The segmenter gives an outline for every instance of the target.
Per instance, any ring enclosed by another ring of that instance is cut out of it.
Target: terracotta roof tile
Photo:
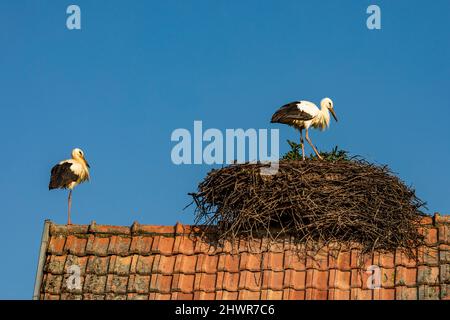
[[[337,257],[336,257],[332,255],[329,256],[329,268],[332,269],[338,269],[344,271],[350,271],[351,269],[351,253],[348,251],[344,251],[338,253]]]
[[[260,300],[261,292],[258,292],[246,290],[244,289],[245,290],[240,290],[237,295],[239,300]]]
[[[288,270],[286,270],[285,273],[284,282],[284,286],[285,288],[289,288],[297,290],[304,290],[306,287],[306,271]]]
[[[418,287],[418,291],[419,299],[422,300],[439,300],[440,298],[440,290],[439,286],[431,286],[425,285],[421,285]]]
[[[179,274],[179,273],[173,275],[172,288],[173,291],[178,291],[186,293],[193,292],[194,288],[194,284],[195,276],[194,274]]]
[[[127,299],[127,295],[123,294],[109,293],[105,295],[105,300],[125,300]]]
[[[450,300],[450,284],[441,284],[440,287],[440,299],[446,300]]]
[[[351,249],[350,259],[351,263],[351,268],[354,269],[363,268],[365,269],[370,266],[373,265],[374,261],[373,260],[373,256],[368,254],[361,254],[361,250],[357,249]]]
[[[395,286],[395,268],[381,268],[381,286],[384,288],[394,288]]]
[[[154,259],[152,267],[152,273],[171,274],[174,272],[175,262],[177,257],[176,255],[172,256],[165,256],[157,254],[158,255],[153,255]]]
[[[170,293],[164,294],[166,293],[150,293],[149,298],[149,299],[154,300],[171,300],[172,295]]]
[[[439,264],[439,249],[434,247],[430,247],[422,246],[417,250],[418,252],[418,263],[419,265],[423,264],[431,266],[438,266]],[[401,262],[397,262],[397,264],[402,264]]]
[[[395,262],[397,266],[402,265],[400,266],[409,267],[416,267],[417,262],[413,259],[409,258],[407,254],[404,250],[400,249],[397,249],[396,251],[395,258]]]
[[[292,269],[300,271],[301,270],[306,270],[306,257],[298,254],[297,252],[293,251],[286,251],[284,255],[284,268],[287,269]]]
[[[144,294],[134,293],[128,293],[127,296],[127,300],[148,300],[148,295]]]
[[[71,266],[76,266],[79,268],[81,276],[85,273],[88,260],[89,256],[80,257],[72,255],[68,254],[70,255],[67,255],[66,262],[64,268],[64,274],[69,274]]]
[[[322,290],[315,288],[307,288],[305,293],[307,301],[308,300],[327,300],[328,296],[328,291],[326,290]]]
[[[323,251],[321,252],[316,254],[312,253],[313,252],[308,253],[306,260],[306,268],[309,269],[316,269],[324,271],[324,270],[328,270],[328,256],[326,253],[325,255]]]
[[[139,275],[135,274],[137,275],[131,275],[129,279],[128,286],[128,292],[134,292],[142,294],[149,293],[150,281],[150,276],[143,275]]]
[[[129,278],[130,277],[125,276],[121,276],[117,275],[109,274],[107,278],[106,286],[106,290],[105,291],[109,293],[119,294],[123,294],[127,293],[127,289]]]
[[[197,257],[196,272],[209,273],[216,273],[218,264],[219,257],[215,255],[199,254]]]
[[[350,290],[332,289],[329,292],[328,299],[333,300],[350,300],[350,296],[351,292]]]
[[[407,268],[402,266],[398,266],[396,269],[395,278],[395,284],[400,286],[404,286],[404,285],[408,286],[412,286],[416,284],[417,280],[417,269],[415,268]]]
[[[330,288],[334,288],[342,290],[346,290],[349,291],[350,289],[351,272],[349,271],[342,271],[338,269],[334,270],[333,269],[329,271],[329,284],[328,284]]]
[[[264,289],[272,289],[278,291],[279,291],[283,290],[284,276],[285,275],[284,271],[278,271],[264,270],[262,278],[263,278],[262,287]]]
[[[54,294],[45,293],[41,299],[46,300],[60,300],[61,298],[62,297],[58,294],[54,295]]]
[[[129,274],[130,273],[131,263],[133,256],[127,256],[123,257],[119,256],[112,256],[110,261],[109,270],[112,273],[119,275],[125,276]]]
[[[440,266],[440,282],[443,283],[449,284],[450,282],[450,264],[443,264],[441,265]]]
[[[419,232],[424,236],[424,240],[426,245],[435,245],[438,241],[438,231],[436,228],[430,227],[420,227],[422,228],[418,228]]]
[[[261,299],[264,300],[281,300],[283,297],[283,291],[278,291],[269,289],[267,290],[262,290],[261,293]]]
[[[50,239],[49,244],[47,249],[49,254],[55,254],[59,255],[63,254],[64,251],[63,251],[66,240],[66,237],[63,235],[59,235],[55,236],[52,236]]]
[[[105,276],[100,276],[93,274],[87,274],[85,278],[84,289],[85,292],[97,294],[101,294],[105,292],[106,287],[106,283],[107,277]]]
[[[219,256],[217,270],[220,271],[235,272],[239,272],[239,270],[240,256],[236,254],[231,255],[229,254],[221,254]]]
[[[174,254],[193,255],[195,251],[195,240],[187,236],[177,236],[175,239],[173,251]]]
[[[194,283],[194,290],[196,291],[213,292],[215,291],[216,279],[216,274],[198,273],[195,274]]]
[[[174,273],[193,274],[195,274],[196,270],[197,256],[191,255],[182,255],[180,254],[176,256],[176,257],[174,269]]]
[[[439,257],[440,263],[450,263],[450,247],[449,245],[441,244],[443,245],[439,245]]]
[[[200,291],[196,291],[195,290],[193,299],[196,300],[215,300],[215,296],[216,296],[215,292],[208,292]]]
[[[222,288],[228,291],[238,291],[239,279],[239,274],[238,272],[234,273],[228,272],[223,272],[223,279]],[[219,271],[218,276],[221,274]],[[217,280],[219,281],[219,276]]]
[[[106,275],[108,271],[108,267],[110,258],[108,257],[94,256],[90,256],[88,260],[87,268],[86,269],[86,273],[90,273],[100,275]]]
[[[109,242],[110,241],[109,237],[102,237],[98,236],[90,235],[87,242],[86,251],[87,254],[91,254],[97,256],[105,256],[108,254],[108,250]]]
[[[238,287],[239,290],[245,289],[246,290],[254,291],[258,291],[261,289],[262,283],[262,273],[260,272],[254,272],[245,270],[240,272],[239,282]]]
[[[133,261],[136,261],[135,272],[136,273],[143,275],[149,275],[152,273],[154,258],[155,260],[155,256],[141,256],[137,255]]]
[[[168,294],[172,292],[172,283],[173,277],[172,275],[154,274],[151,276],[150,287],[150,291],[159,292],[161,293]]]
[[[205,254],[212,255],[216,253],[216,247],[210,243],[201,241],[196,241],[195,244],[194,253],[197,254]]]
[[[63,293],[68,293],[74,295],[80,295],[83,293],[85,280],[85,276],[80,276],[79,281],[79,287],[76,287],[77,283],[73,277],[73,274],[65,274],[63,277],[62,283],[61,285],[61,289]]]
[[[242,252],[251,253],[249,254],[253,253],[258,254],[262,252],[263,251],[261,248],[261,239],[257,239],[243,240],[241,239],[239,243],[239,252],[244,253]]]
[[[413,287],[399,286],[397,287],[396,288],[396,299],[399,300],[416,300],[418,299],[418,295],[417,288]]]
[[[450,245],[450,229],[448,225],[447,223],[447,225],[443,225],[439,226],[438,233],[439,242],[445,244]]]
[[[297,290],[289,289],[286,291],[284,291],[283,299],[290,300],[305,300],[306,298],[306,290]]]
[[[419,284],[434,285],[438,285],[439,283],[439,267],[420,266],[418,267],[417,282]]]
[[[254,254],[246,252],[241,253],[239,269],[242,270],[255,271],[259,271],[261,270],[262,258],[262,254]]]
[[[129,251],[131,242],[131,238],[122,236],[113,235],[111,237],[108,249],[108,254],[111,254],[124,256],[129,254]]]
[[[383,288],[374,291],[374,299],[377,300],[394,300],[395,298],[395,289],[393,288],[391,289]]]
[[[120,235],[130,235],[130,228],[121,226],[98,225],[96,223],[93,223],[87,227],[90,229],[88,229],[90,233],[106,234],[111,235],[117,234]]]
[[[67,292],[61,294],[61,300],[82,300],[83,296],[80,294],[65,293]]]
[[[276,242],[275,243],[265,238],[264,237],[261,241],[261,248],[268,248],[268,251],[275,253],[283,253],[284,251],[285,243],[284,241]]]
[[[265,270],[280,271],[284,271],[284,252],[268,252],[263,254],[262,269]]]
[[[328,288],[328,271],[321,271],[317,269],[308,269],[306,272],[306,287],[307,289],[312,288],[322,290],[327,290]]]
[[[395,255],[392,253],[376,253],[374,256],[374,262],[373,260],[374,265],[377,265],[381,267],[388,268],[394,268],[395,266]]]
[[[47,274],[45,278],[44,279],[45,287],[45,291],[46,293],[55,294],[60,294],[61,292],[62,283],[63,279],[63,275],[59,275]]]
[[[80,238],[73,235],[69,235],[66,240],[65,247],[65,251],[78,256],[84,256],[86,252],[87,237]]]
[[[372,300],[373,298],[373,290],[364,289],[360,288],[352,288],[351,290],[351,294],[350,299],[353,300]]]
[[[174,242],[174,238],[172,237],[164,237],[166,236],[155,235],[153,239],[151,251],[153,252],[151,253],[159,253],[165,255],[171,255],[172,253]]]
[[[59,275],[64,274],[64,268],[67,256],[63,255],[63,256],[52,255],[47,257],[47,262],[45,266],[45,271],[51,274],[55,275]]]
[[[138,234],[144,234],[157,235],[162,234],[166,235],[170,235],[174,236],[175,230],[173,226],[168,226],[148,225],[140,225],[136,228],[135,233]]]
[[[174,226],[148,226],[135,223],[130,227],[104,226],[95,224],[78,226],[62,226],[51,224],[49,230],[49,240],[45,254],[40,298],[45,299],[210,299],[330,299],[334,300],[363,299],[383,300],[388,299],[449,299],[450,269],[449,217],[435,215],[435,217],[422,219],[421,230],[427,242],[417,250],[417,261],[409,258],[401,247],[394,253],[376,252],[372,255],[362,255],[358,244],[344,245],[335,242],[317,251],[307,250],[305,245],[298,245],[290,238],[282,239],[274,244],[267,239],[233,242],[227,241],[212,245],[191,231],[200,229],[178,223]],[[380,288],[372,288],[377,274],[380,274]],[[76,274],[79,270],[79,281],[74,281]]]
[[[130,249],[130,253],[132,253],[144,255],[148,255],[151,251],[152,244],[153,240],[153,238],[149,236],[136,236],[132,238]]]

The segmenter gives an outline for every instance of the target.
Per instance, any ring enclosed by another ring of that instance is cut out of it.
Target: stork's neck
[[[324,130],[329,127],[330,121],[330,114],[328,108],[322,105],[321,108],[321,109],[317,117],[318,119],[318,127],[322,130]]]
[[[89,171],[87,162],[84,158],[76,156],[77,157],[72,157],[73,160],[79,163],[83,166],[86,171]]]

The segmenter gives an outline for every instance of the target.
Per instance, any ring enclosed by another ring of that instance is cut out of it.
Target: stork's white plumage
[[[332,99],[328,98],[321,99],[321,110],[314,103],[307,101],[298,101],[292,102],[283,106],[274,113],[271,120],[272,123],[280,123],[289,125],[299,130],[300,132],[300,142],[302,149],[302,153],[303,161],[305,158],[304,145],[302,133],[302,130],[305,129],[305,138],[311,146],[319,159],[323,159],[309,138],[308,130],[310,127],[317,128],[324,130],[329,127],[330,121],[330,112],[336,121],[338,121],[334,110]]]
[[[86,160],[84,156],[84,152],[80,148],[76,148],[72,150],[72,159],[64,160],[60,162],[51,169],[51,174],[49,186],[49,190],[56,189],[56,188],[63,189],[69,189],[68,204],[68,224],[71,224],[70,214],[71,208],[72,191],[74,187],[83,182],[89,180],[89,169],[90,167]]]

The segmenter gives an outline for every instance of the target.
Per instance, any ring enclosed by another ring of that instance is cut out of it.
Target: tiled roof
[[[43,299],[302,299],[448,299],[450,295],[450,216],[436,216],[423,218],[420,230],[426,237],[426,245],[418,249],[418,261],[409,259],[400,249],[395,253],[376,253],[358,262],[359,250],[357,246],[342,250],[337,254],[329,247],[323,248],[312,256],[299,256],[287,238],[268,248],[266,240],[248,242],[242,241],[234,247],[229,242],[219,248],[211,246],[199,237],[192,237],[192,227],[187,225],[161,226],[134,224],[130,227],[108,226],[95,224],[63,226],[47,222],[44,232],[34,298]],[[380,271],[381,288],[370,289],[368,279]],[[377,271],[367,272],[368,266],[376,266]],[[79,281],[73,280],[79,270]]]

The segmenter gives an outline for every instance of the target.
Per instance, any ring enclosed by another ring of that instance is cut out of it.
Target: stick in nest
[[[348,243],[356,242],[361,244],[364,253],[376,250],[392,251],[399,247],[406,248],[410,256],[415,257],[413,249],[422,243],[423,238],[418,232],[417,227],[420,217],[424,215],[420,210],[424,203],[416,196],[414,191],[393,175],[386,166],[378,166],[362,160],[340,161],[304,161],[282,160],[279,164],[279,172],[267,179],[259,175],[262,164],[236,164],[209,172],[206,178],[199,184],[197,193],[190,193],[196,205],[195,214],[195,224],[215,227],[219,239],[236,239],[240,237],[264,237],[274,240],[287,236],[292,237],[299,243],[320,242],[325,244],[333,242]]]

